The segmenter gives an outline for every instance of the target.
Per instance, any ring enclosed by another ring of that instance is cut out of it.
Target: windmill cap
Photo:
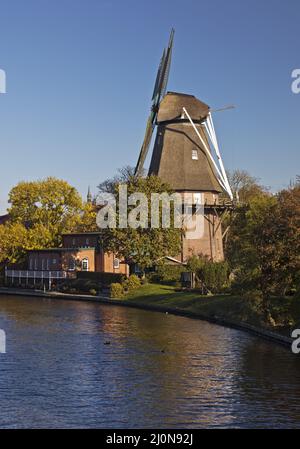
[[[172,92],[167,92],[160,104],[158,113],[157,118],[157,123],[177,120],[181,118],[183,111],[184,106],[193,120],[198,121],[204,120],[207,116],[210,110],[209,106],[192,95],[182,93]]]

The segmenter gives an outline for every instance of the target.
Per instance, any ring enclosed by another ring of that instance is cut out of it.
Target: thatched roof
[[[202,145],[192,126],[189,122],[181,121],[171,123],[166,123],[158,125],[156,138],[149,170],[149,174],[153,174],[158,176],[175,190],[180,191],[202,191],[221,192],[222,190],[210,162]],[[204,132],[203,125],[197,124],[197,128],[201,134],[203,139],[207,140],[206,136]],[[196,150],[197,159],[193,159],[193,154]]]
[[[194,121],[200,121],[206,118],[209,112],[209,106],[204,103],[195,97],[196,96],[180,93],[172,92],[168,92],[163,99],[160,104],[157,119],[157,123],[168,121],[172,121],[180,118],[182,114],[184,106],[193,120]]]

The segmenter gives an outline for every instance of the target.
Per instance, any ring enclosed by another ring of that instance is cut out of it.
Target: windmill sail
[[[172,51],[174,35],[174,28],[171,31],[169,42],[167,49],[164,49],[162,57],[159,66],[157,74],[152,97],[152,101],[151,112],[148,118],[146,128],[144,139],[140,152],[137,164],[135,170],[135,174],[138,175],[142,174],[143,167],[150,145],[153,132],[156,122],[157,114],[160,102],[162,98],[165,94],[168,80],[171,62]]]

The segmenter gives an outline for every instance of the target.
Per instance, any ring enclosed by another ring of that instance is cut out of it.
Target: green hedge
[[[88,279],[66,279],[63,283],[59,284],[58,289],[60,291],[66,293],[90,293],[91,290],[99,291],[99,283],[92,281]]]
[[[154,282],[173,283],[180,282],[181,277],[181,273],[187,269],[183,266],[179,265],[169,265],[165,264],[167,265],[158,266],[156,272],[152,272],[147,274],[147,279],[150,281]]]
[[[77,279],[83,279],[92,281],[100,283],[106,285],[110,285],[113,283],[122,283],[126,278],[126,276],[122,274],[118,273],[98,272],[90,272],[78,271],[77,274]]]
[[[113,283],[111,284],[110,297],[114,299],[119,299],[123,297],[124,297],[124,289],[122,284],[118,283]]]
[[[229,284],[229,269],[227,261],[219,262],[213,262],[204,257],[191,256],[187,263],[187,270],[195,273],[201,285],[202,283],[207,289],[213,293],[219,293],[223,291]]]

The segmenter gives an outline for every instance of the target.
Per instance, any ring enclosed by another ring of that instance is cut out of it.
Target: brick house
[[[49,285],[51,280],[56,280],[76,277],[76,271],[82,271],[97,272],[120,273],[129,276],[129,266],[125,261],[118,258],[112,253],[104,252],[101,247],[100,238],[100,234],[96,232],[90,232],[86,233],[77,233],[63,234],[62,239],[62,247],[57,248],[33,250],[28,251],[27,268],[20,270],[9,268],[6,269],[6,278],[14,280],[18,279],[20,285],[25,278],[27,284],[29,279],[40,280],[49,280]]]
[[[62,247],[58,248],[48,249],[32,250],[28,252],[28,270],[62,271],[69,272],[81,271],[104,272],[129,274],[129,266],[111,253],[107,253],[102,250],[99,238],[99,233],[94,232],[88,233],[77,233],[63,234],[62,238],[63,242]]]

